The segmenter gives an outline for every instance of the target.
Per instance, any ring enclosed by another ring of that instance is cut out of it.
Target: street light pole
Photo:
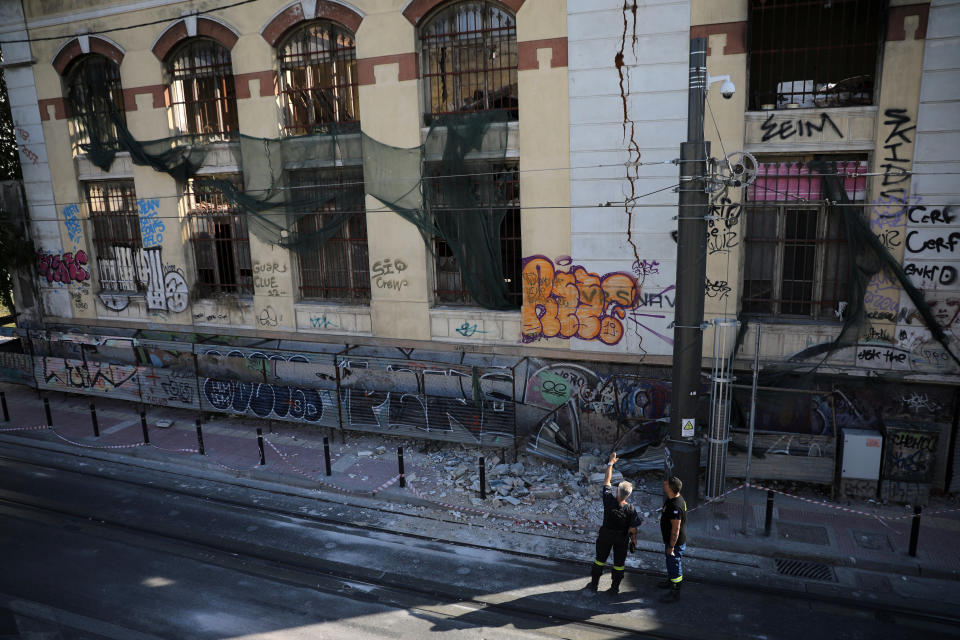
[[[690,48],[687,142],[681,144],[676,286],[676,303],[673,354],[671,417],[668,445],[668,474],[678,476],[684,484],[683,494],[689,506],[698,501],[699,447],[692,442],[694,425],[698,413],[701,383],[704,306],[706,267],[708,196],[705,188],[706,162],[710,144],[704,141],[704,105],[707,81],[706,64],[706,39],[692,37]]]

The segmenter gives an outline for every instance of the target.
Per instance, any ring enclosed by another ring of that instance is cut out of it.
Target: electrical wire
[[[183,19],[184,15],[179,15],[166,18],[120,27],[116,27],[87,32],[81,35],[93,36],[103,34],[129,30],[160,24],[170,23],[172,21]],[[8,40],[0,40],[0,46],[18,43],[26,43],[70,39],[77,37],[76,33],[60,35]],[[189,15],[199,16],[256,2],[259,0],[239,0],[235,2],[217,7],[193,12]]]

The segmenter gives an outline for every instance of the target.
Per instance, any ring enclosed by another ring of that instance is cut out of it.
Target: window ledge
[[[429,312],[431,340],[446,341],[514,344],[520,340],[521,315],[519,310],[513,311],[494,311],[472,306],[445,306],[431,308]]]
[[[344,335],[359,335],[368,336],[372,335],[372,321],[370,307],[365,305],[354,304],[341,304],[334,302],[305,300],[296,302],[294,307],[298,332],[320,333]]]

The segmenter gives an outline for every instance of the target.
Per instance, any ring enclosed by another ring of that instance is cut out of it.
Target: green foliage
[[[4,72],[0,68],[0,180],[18,180],[22,178],[14,126],[12,119]]]
[[[36,253],[32,242],[25,236],[22,226],[22,221],[14,219],[8,212],[0,210],[0,303],[14,313],[14,302],[12,298],[13,277],[18,269],[30,267],[36,262]]]

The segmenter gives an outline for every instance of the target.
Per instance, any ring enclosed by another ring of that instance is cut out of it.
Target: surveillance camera
[[[733,82],[728,79],[723,82],[721,86],[721,93],[724,99],[730,99],[735,94],[736,88]]]

